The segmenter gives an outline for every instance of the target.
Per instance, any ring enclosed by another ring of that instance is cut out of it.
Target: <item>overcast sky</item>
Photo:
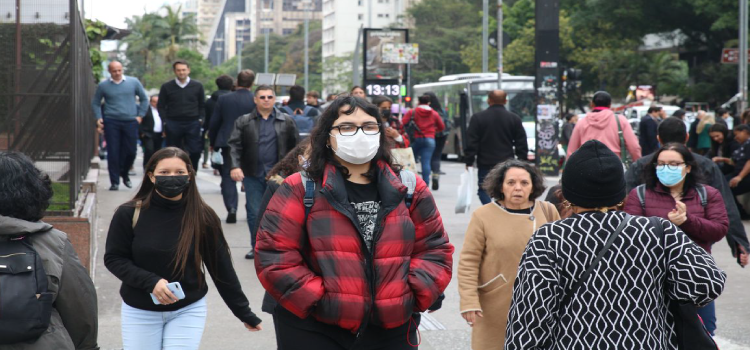
[[[84,2],[85,14],[87,18],[94,18],[102,21],[109,25],[119,28],[126,28],[125,19],[137,15],[142,15],[145,11],[150,12],[158,10],[164,3],[175,3],[180,1],[174,0],[78,0]]]

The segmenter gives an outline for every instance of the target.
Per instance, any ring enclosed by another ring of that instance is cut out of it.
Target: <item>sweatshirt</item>
[[[403,125],[407,125],[413,117],[420,131],[415,132],[415,137],[420,138],[435,138],[435,133],[445,130],[445,125],[440,115],[429,106],[427,105],[419,105],[417,108],[406,113],[403,120]]]
[[[641,147],[638,139],[634,133],[630,124],[624,116],[618,115],[616,120],[614,112],[610,108],[602,109],[598,108],[593,111],[588,113],[583,119],[579,120],[574,129],[569,142],[567,154],[568,158],[586,142],[590,140],[595,139],[603,143],[616,154],[620,157],[621,151],[618,124],[614,121],[619,120],[625,142],[625,146],[633,161],[635,161],[641,158]]]
[[[174,260],[181,232],[182,219],[185,214],[185,199],[178,201],[172,201],[153,193],[149,206],[142,208],[136,227],[132,228],[132,221],[135,210],[133,205],[122,205],[116,211],[110,225],[104,258],[105,265],[110,272],[122,281],[120,292],[124,302],[131,307],[148,311],[176,311],[201,299],[208,293],[207,281],[200,285],[198,278],[204,272],[195,269],[193,247],[190,252],[183,276],[174,271]],[[244,294],[222,237],[217,237],[218,244],[202,247],[203,252],[217,252],[216,260],[208,259],[203,253],[207,272],[216,271],[216,275],[211,276],[220,294],[235,316],[243,322],[255,326],[262,321],[250,310],[248,299]],[[179,282],[186,297],[171,305],[155,305],[150,295],[159,279],[165,279],[169,282]],[[222,231],[218,228],[209,234],[223,235]]]
[[[136,116],[144,117],[148,109],[149,104],[149,99],[142,85],[136,78],[128,76],[123,76],[123,80],[117,84],[110,80],[106,80],[98,84],[97,88],[91,103],[94,114],[97,119],[102,119],[102,117],[112,120],[129,121],[135,121]],[[139,104],[136,104],[135,99],[137,95],[139,99]],[[102,99],[104,99],[104,103],[102,108]]]
[[[158,103],[157,107],[162,118],[168,121],[194,121],[205,118],[205,101],[206,99],[203,85],[199,82],[195,80],[190,80],[187,85],[183,88],[176,84],[176,80],[171,80],[162,85],[160,90]]]

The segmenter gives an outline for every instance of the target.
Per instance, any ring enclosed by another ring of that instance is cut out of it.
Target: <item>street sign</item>
[[[497,49],[497,40],[498,32],[499,31],[495,30],[488,37],[488,44],[492,47],[496,49]],[[510,43],[510,36],[507,32],[503,31],[503,48],[506,48]]]
[[[381,54],[383,63],[400,64],[417,64],[419,55],[419,47],[417,43],[395,44],[397,43],[388,43],[383,45]]]
[[[724,48],[722,52],[722,56],[721,61],[722,64],[737,64],[739,61],[739,49],[735,48]],[[749,54],[748,59],[749,64],[750,62],[750,50],[748,50]]]

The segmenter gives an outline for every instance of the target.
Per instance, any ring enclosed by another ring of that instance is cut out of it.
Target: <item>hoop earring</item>
[[[573,207],[572,203],[567,200],[564,200],[562,204],[564,208],[569,209]]]

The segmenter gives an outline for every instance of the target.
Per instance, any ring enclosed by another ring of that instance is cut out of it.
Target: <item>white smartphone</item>
[[[185,297],[184,291],[183,291],[179,282],[172,282],[167,284],[168,289],[180,300],[184,299]],[[153,293],[150,293],[153,302],[157,305],[161,305],[161,304]]]

